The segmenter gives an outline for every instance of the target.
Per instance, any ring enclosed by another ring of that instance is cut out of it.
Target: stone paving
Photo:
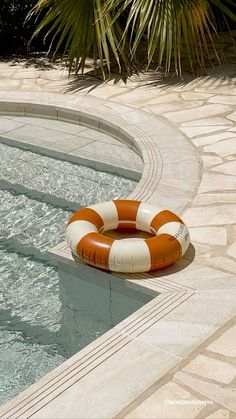
[[[155,115],[161,116],[180,130],[194,146],[202,160],[202,177],[198,189],[192,202],[183,214],[183,219],[190,228],[191,237],[196,251],[195,260],[222,271],[236,273],[236,94],[236,67],[235,63],[208,71],[207,75],[195,79],[187,74],[184,82],[171,77],[167,81],[158,75],[148,71],[139,77],[133,76],[125,85],[120,78],[104,83],[87,74],[78,82],[72,78],[68,79],[66,71],[57,66],[47,69],[36,68],[32,66],[27,67],[26,62],[18,63],[2,62],[0,66],[0,90],[40,91],[78,95],[88,95],[105,99],[138,108]],[[226,328],[213,337],[211,342],[204,347],[200,347],[188,362],[171,377],[165,379],[165,383],[159,383],[133,403],[119,417],[140,418],[236,418],[235,389],[235,352],[236,330],[235,323],[229,323]],[[178,400],[208,400],[214,404],[198,405],[193,402],[187,405],[177,403]],[[177,402],[171,405],[171,399]],[[165,404],[164,399],[170,402]]]
[[[236,370],[236,349],[235,345],[236,337],[236,318],[225,326],[213,336],[209,341],[196,350],[194,356],[193,354],[184,361],[184,366],[174,373],[172,377],[163,385],[161,381],[151,388],[142,397],[143,401],[138,400],[117,417],[124,417],[128,419],[159,418],[187,419],[191,418],[218,419],[225,418],[234,419],[236,416],[235,380]]]

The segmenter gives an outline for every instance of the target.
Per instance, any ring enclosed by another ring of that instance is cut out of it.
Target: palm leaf
[[[105,79],[107,69],[109,74],[112,72],[111,63],[115,62],[121,72],[124,69],[130,71],[135,62],[144,40],[147,54],[147,65],[156,64],[157,68],[163,65],[167,73],[174,66],[176,73],[180,74],[183,59],[187,59],[192,71],[196,65],[204,68],[207,57],[211,58],[208,50],[210,45],[214,52],[216,59],[220,61],[213,39],[217,36],[217,26],[211,6],[219,10],[223,17],[227,17],[236,21],[236,9],[235,0],[38,0],[30,15],[37,16],[41,20],[34,34],[35,37],[42,30],[47,30],[47,36],[52,37],[51,48],[55,53],[62,49],[64,56],[68,56],[69,70],[84,71],[87,57],[94,57],[95,66],[98,59]]]
[[[129,65],[129,61],[125,50],[120,50],[118,46],[122,32],[119,22],[115,22],[111,25],[112,19],[109,13],[105,15],[100,12],[104,6],[104,0],[38,0],[28,17],[37,16],[38,19],[43,16],[32,37],[36,37],[39,32],[46,29],[46,37],[52,36],[52,40],[50,48],[55,54],[62,49],[63,56],[67,56],[70,72],[73,68],[77,73],[81,68],[82,73],[85,68],[85,62],[88,57],[93,57],[95,63],[99,60],[103,75],[105,78],[104,63],[105,59],[106,67],[110,73],[110,62],[113,59],[121,69],[120,61],[123,60],[128,69]]]
[[[136,54],[144,37],[147,37],[147,55],[148,67],[153,61],[155,56],[157,56],[157,67],[164,65],[167,73],[170,69],[173,62],[175,70],[179,75],[181,72],[181,62],[183,57],[186,57],[192,69],[196,63],[202,68],[204,68],[206,59],[209,55],[209,44],[213,49],[216,58],[219,62],[220,60],[214,45],[213,34],[217,35],[216,23],[211,8],[211,4],[218,8],[221,13],[236,21],[236,9],[235,0],[145,0],[107,0],[104,9],[104,13],[114,13],[113,23],[120,18],[124,11],[128,11],[128,15],[123,37],[123,44],[126,40],[126,37],[130,37],[129,41],[131,46],[131,57]]]

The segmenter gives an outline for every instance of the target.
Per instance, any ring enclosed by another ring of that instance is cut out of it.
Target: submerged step
[[[49,157],[26,151],[0,143],[0,178],[12,184],[17,184],[31,190],[46,194],[50,194],[69,202],[77,202],[79,206],[85,206],[94,203],[122,197],[126,197],[135,189],[137,182],[120,176],[98,171],[94,169]]]

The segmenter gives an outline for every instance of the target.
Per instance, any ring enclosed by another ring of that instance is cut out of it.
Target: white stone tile
[[[190,159],[184,161],[180,164],[176,162],[177,163],[172,163],[172,164],[164,162],[162,172],[162,179],[181,179],[186,180],[186,178],[193,180],[197,181],[196,182],[200,180],[199,166],[199,162],[195,159],[191,158],[193,159],[188,158]]]
[[[159,185],[160,188],[166,188],[166,192],[170,191],[171,189],[176,191],[176,195],[177,193],[180,197],[182,196],[191,197],[196,187],[197,182],[194,178],[192,179],[186,178],[188,179],[164,179],[164,178],[160,180]]]
[[[25,123],[20,121],[9,119],[2,117],[0,117],[0,133],[8,132],[17,128],[23,127],[25,124]]]
[[[220,270],[198,263],[195,258],[195,263],[193,262],[189,265],[183,269],[177,272],[174,271],[174,266],[167,271],[165,275],[163,271],[162,279],[168,283],[168,279],[170,278],[171,271],[174,275],[174,282],[181,286],[188,287],[195,290],[200,292],[205,291],[218,290],[219,294],[223,290],[230,290],[236,288],[236,284],[235,277],[231,273],[223,272]],[[180,262],[180,269],[183,265],[184,261]],[[198,324],[197,318],[196,316],[195,322]],[[183,319],[184,322],[188,320]],[[174,318],[171,320],[176,321]]]
[[[236,205],[236,194],[232,193],[213,193],[211,194],[200,194],[195,197],[193,201],[193,205],[203,205],[229,203],[235,203]]]
[[[208,82],[209,83],[204,83],[203,82],[201,86],[195,88],[196,93],[197,92],[203,92],[203,93],[207,91],[210,93],[221,95],[222,94],[230,95],[234,95],[236,94],[235,83],[233,83],[228,79],[224,81],[221,80],[223,79],[218,78]]]
[[[101,86],[97,86],[95,89],[91,90],[90,94],[93,96],[105,99],[110,99],[111,101],[113,96],[115,96],[116,97],[124,94],[130,90],[125,87],[117,85],[110,86],[102,84]]]
[[[236,95],[225,95],[221,94],[223,95],[218,95],[214,96],[207,101],[211,103],[216,103],[230,105],[236,105]]]
[[[236,326],[232,326],[224,333],[220,337],[207,347],[207,349],[214,352],[219,353],[227,357],[236,357],[236,344],[235,346],[236,338]]]
[[[201,119],[193,121],[184,122],[182,125],[183,127],[194,126],[205,126],[224,125],[232,125],[232,122],[222,117],[211,117],[207,118],[208,117]]]
[[[40,127],[48,129],[62,132],[70,134],[74,134],[87,130],[86,128],[76,124],[63,122],[64,121],[46,119],[42,118],[33,117],[29,117],[25,116],[27,117],[14,117],[11,119],[17,122],[19,122],[17,121],[24,123],[24,125],[31,125],[36,127]]]
[[[175,92],[173,93],[157,95],[146,102],[146,106],[158,104],[169,103],[177,102],[179,101],[181,102],[182,100],[179,94]]]
[[[87,138],[98,141],[100,143],[104,143],[103,146],[106,147],[105,143],[106,144],[111,144],[126,148],[127,146],[123,143],[117,139],[116,139],[109,135],[102,132],[90,129],[88,129],[84,127],[81,127],[84,129],[83,134],[84,137]]]
[[[128,122],[128,124],[131,123],[134,125],[130,128],[134,130],[138,127],[142,130],[144,127],[145,129],[145,133],[150,132],[151,134],[152,130],[154,135],[157,131],[157,126],[161,131],[163,128],[168,130],[169,127],[164,124],[163,121],[154,117],[149,114],[142,112],[138,112],[135,110],[127,112],[123,112],[121,116],[123,121],[118,121],[118,123],[121,122],[121,128],[123,123],[124,125],[122,126],[126,127]]]
[[[172,102],[170,103],[165,103],[148,106],[144,107],[143,109],[158,115],[158,114],[162,114],[168,112],[174,111],[183,110],[183,106],[181,102]]]
[[[150,328],[146,331],[139,335],[137,339],[147,344],[155,346],[171,354],[174,354],[175,356],[184,357],[194,349],[198,343],[206,339],[210,335],[215,331],[215,327],[207,324],[198,323],[197,320],[193,323],[189,323],[188,321],[169,321],[164,319],[161,321],[157,322]]]
[[[92,140],[80,138],[69,134],[61,133],[54,131],[50,130],[50,136],[48,137],[44,136],[40,137],[39,131],[37,129],[37,135],[36,132],[34,137],[31,131],[28,136],[27,134],[28,132],[27,127],[22,127],[26,129],[20,132],[17,130],[12,131],[8,133],[4,134],[4,137],[14,140],[19,141],[23,143],[30,144],[40,147],[57,151],[62,152],[70,152],[78,148],[91,142]]]
[[[218,360],[218,359],[213,358],[202,355],[198,355],[196,358],[191,361],[188,365],[184,367],[183,371],[199,375],[201,377],[203,377],[217,381],[220,383],[228,384],[234,379],[236,372],[236,367],[232,364]]]
[[[222,158],[218,157],[219,156],[202,155],[202,159],[204,167],[204,168],[208,168],[214,166],[223,162]]]
[[[227,118],[233,121],[236,121],[236,112],[234,112],[228,115],[227,114]]]
[[[199,207],[191,208],[187,209],[182,217],[184,221],[189,227],[200,226],[213,226],[230,225],[236,223],[236,204],[234,205],[222,205],[205,207]]]
[[[64,137],[64,133],[60,134],[59,134],[53,130],[42,127],[37,127],[37,129],[33,126],[29,125],[19,128],[15,129],[12,133],[17,135],[21,138],[23,138],[23,136],[30,137],[34,139],[57,139],[57,136],[65,138]]]
[[[175,122],[182,122],[200,119],[202,118],[229,112],[232,110],[229,106],[221,105],[206,105],[200,107],[196,109],[192,109],[176,112],[170,112],[165,114],[166,117],[171,120]]]
[[[236,160],[235,156],[228,156],[224,158],[226,159],[224,160],[228,161],[232,161]]]
[[[235,313],[235,308],[236,288],[229,289],[209,290],[200,290],[200,289],[187,300],[170,312],[165,318],[166,321],[180,321],[188,323],[195,323],[197,318],[197,323],[206,326],[212,326],[217,328],[233,317]]]
[[[66,389],[65,387],[59,397],[54,398],[50,403],[41,402],[41,408],[37,407],[27,412],[33,418],[47,419],[68,418],[68,412],[71,419],[78,419],[78,411],[80,418],[109,418],[116,415],[148,387],[153,384],[156,380],[178,362],[178,359],[156,348],[152,348],[140,342],[132,341],[117,352],[112,357],[108,358],[80,380],[74,377],[74,383]],[[129,385],[131,377],[132,379],[132,386]],[[147,365],[151,366],[147,370]]]
[[[203,256],[207,257],[211,256],[212,250],[212,249],[209,245],[203,244],[202,244],[195,242],[194,245],[194,247],[196,255],[195,255],[196,257],[200,255],[205,255]]]
[[[225,388],[220,385],[212,383],[193,377],[186,373],[182,372],[178,372],[174,375],[179,382],[184,384],[194,391],[201,394],[225,407],[234,411],[236,410],[236,405],[235,390],[232,388]]]
[[[198,139],[193,139],[193,142],[196,146],[201,147],[210,144],[214,144],[221,141],[226,139],[235,137],[235,134],[232,132],[228,132],[228,131],[226,132],[212,135],[196,138]]]
[[[46,79],[51,81],[61,79],[63,76],[68,77],[68,75],[65,69],[44,69],[41,73],[44,77]],[[18,73],[17,74],[18,76]]]
[[[180,101],[182,100],[177,101],[167,102],[166,103],[164,99],[163,101],[157,104],[148,106],[147,105],[146,109],[150,110],[154,113],[158,113],[162,114],[166,112],[178,111],[182,111],[183,109],[187,109],[186,110],[200,107],[203,103],[202,101],[196,100]]]
[[[207,125],[205,126],[201,125],[199,126],[195,126],[181,127],[180,130],[184,133],[190,138],[191,138],[202,135],[208,133],[212,133],[217,131],[221,131],[227,129],[227,126],[225,125]]]
[[[16,90],[20,88],[21,82],[18,80],[12,80],[0,79],[0,89],[9,90]]]
[[[123,114],[132,112],[133,110],[134,109],[129,106],[125,106],[124,104],[120,104],[119,102],[110,101],[106,101],[106,109],[109,109],[109,112],[113,112],[116,116],[118,114],[121,118]]]
[[[30,69],[24,68],[24,70],[22,71],[17,70],[19,71],[14,72],[14,76],[20,79],[28,79],[33,80],[37,78],[37,71],[33,69]]]
[[[88,140],[88,144],[83,146],[78,152],[82,156],[86,156],[91,155],[96,159],[98,158],[103,160],[104,158],[107,159],[112,158],[113,161],[116,158],[117,162],[136,163],[142,163],[141,158],[133,151],[128,148],[126,148],[111,144],[108,146],[102,146],[99,141],[94,141]],[[76,155],[76,149],[74,153]]]
[[[175,146],[177,147],[167,147],[163,146],[157,147],[157,151],[159,151],[162,160],[164,164],[168,164],[167,163],[171,164],[176,163],[180,164],[195,161],[197,161],[198,156],[197,155],[192,147],[187,147],[186,148],[184,144],[182,148]]]
[[[229,163],[226,163],[216,166],[212,169],[210,170],[217,172],[223,173],[223,174],[236,176],[236,160]]]
[[[233,258],[236,259],[236,241],[234,241],[229,247],[227,251],[227,254]]]
[[[147,202],[151,204],[155,205],[159,207],[169,209],[179,214],[188,206],[191,204],[191,198],[189,198],[185,196],[180,197],[176,192],[177,191],[172,191],[172,195],[171,193],[166,193],[166,189],[165,188],[161,188],[157,187],[159,188],[147,198]]]
[[[227,410],[223,409],[219,409],[215,411],[214,412],[207,416],[206,417],[205,419],[230,419],[230,412]]]
[[[181,94],[181,97],[185,100],[204,100],[208,99],[214,95],[207,93],[200,93],[192,91],[186,91]]]
[[[227,231],[225,228],[221,227],[200,227],[196,228],[189,228],[191,240],[194,241],[201,243],[212,245],[220,245],[225,246],[227,243]]]
[[[135,89],[123,89],[120,93],[115,99],[121,103],[126,105],[130,104],[135,105],[140,107],[148,102],[153,98],[157,98],[157,90],[153,88],[146,89],[145,86],[143,88]]]
[[[225,157],[234,154],[236,154],[236,137],[230,139],[221,141],[215,144],[204,147],[204,151],[207,152],[213,152],[217,154],[222,157]]]
[[[202,181],[200,185],[198,193],[211,192],[227,190],[228,191],[232,190],[233,192],[236,188],[236,178],[232,176],[220,174],[207,173],[203,173]]]
[[[21,85],[19,87],[19,91],[23,91],[38,92],[42,91],[41,87],[39,86],[34,82],[26,81],[22,81]]]
[[[195,396],[178,385],[172,382],[169,382],[157,390],[130,413],[124,417],[128,419],[155,419],[159,418],[164,419],[192,419],[196,417],[201,411],[205,407],[202,405],[191,403],[187,404],[188,400],[198,400]],[[186,401],[186,404],[183,402]]]
[[[236,262],[229,258],[221,256],[217,256],[219,257],[212,257],[206,260],[206,263],[216,269],[222,269],[225,271],[232,272],[230,273],[236,274]]]

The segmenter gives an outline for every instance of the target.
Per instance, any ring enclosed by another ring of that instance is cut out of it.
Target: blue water
[[[90,292],[100,292],[96,288],[87,289],[84,281],[78,278],[69,278],[76,288],[77,298],[72,298],[65,273],[59,272],[48,257],[47,250],[64,239],[64,226],[73,208],[120,197],[127,197],[136,185],[134,181],[54,159],[0,144],[0,322],[0,403],[6,402],[25,388],[106,331],[123,318],[144,304],[139,298],[125,298],[124,310],[120,314],[118,308],[122,306],[122,296],[111,296],[107,289],[101,293],[100,312],[93,313],[89,305],[83,302]]]

